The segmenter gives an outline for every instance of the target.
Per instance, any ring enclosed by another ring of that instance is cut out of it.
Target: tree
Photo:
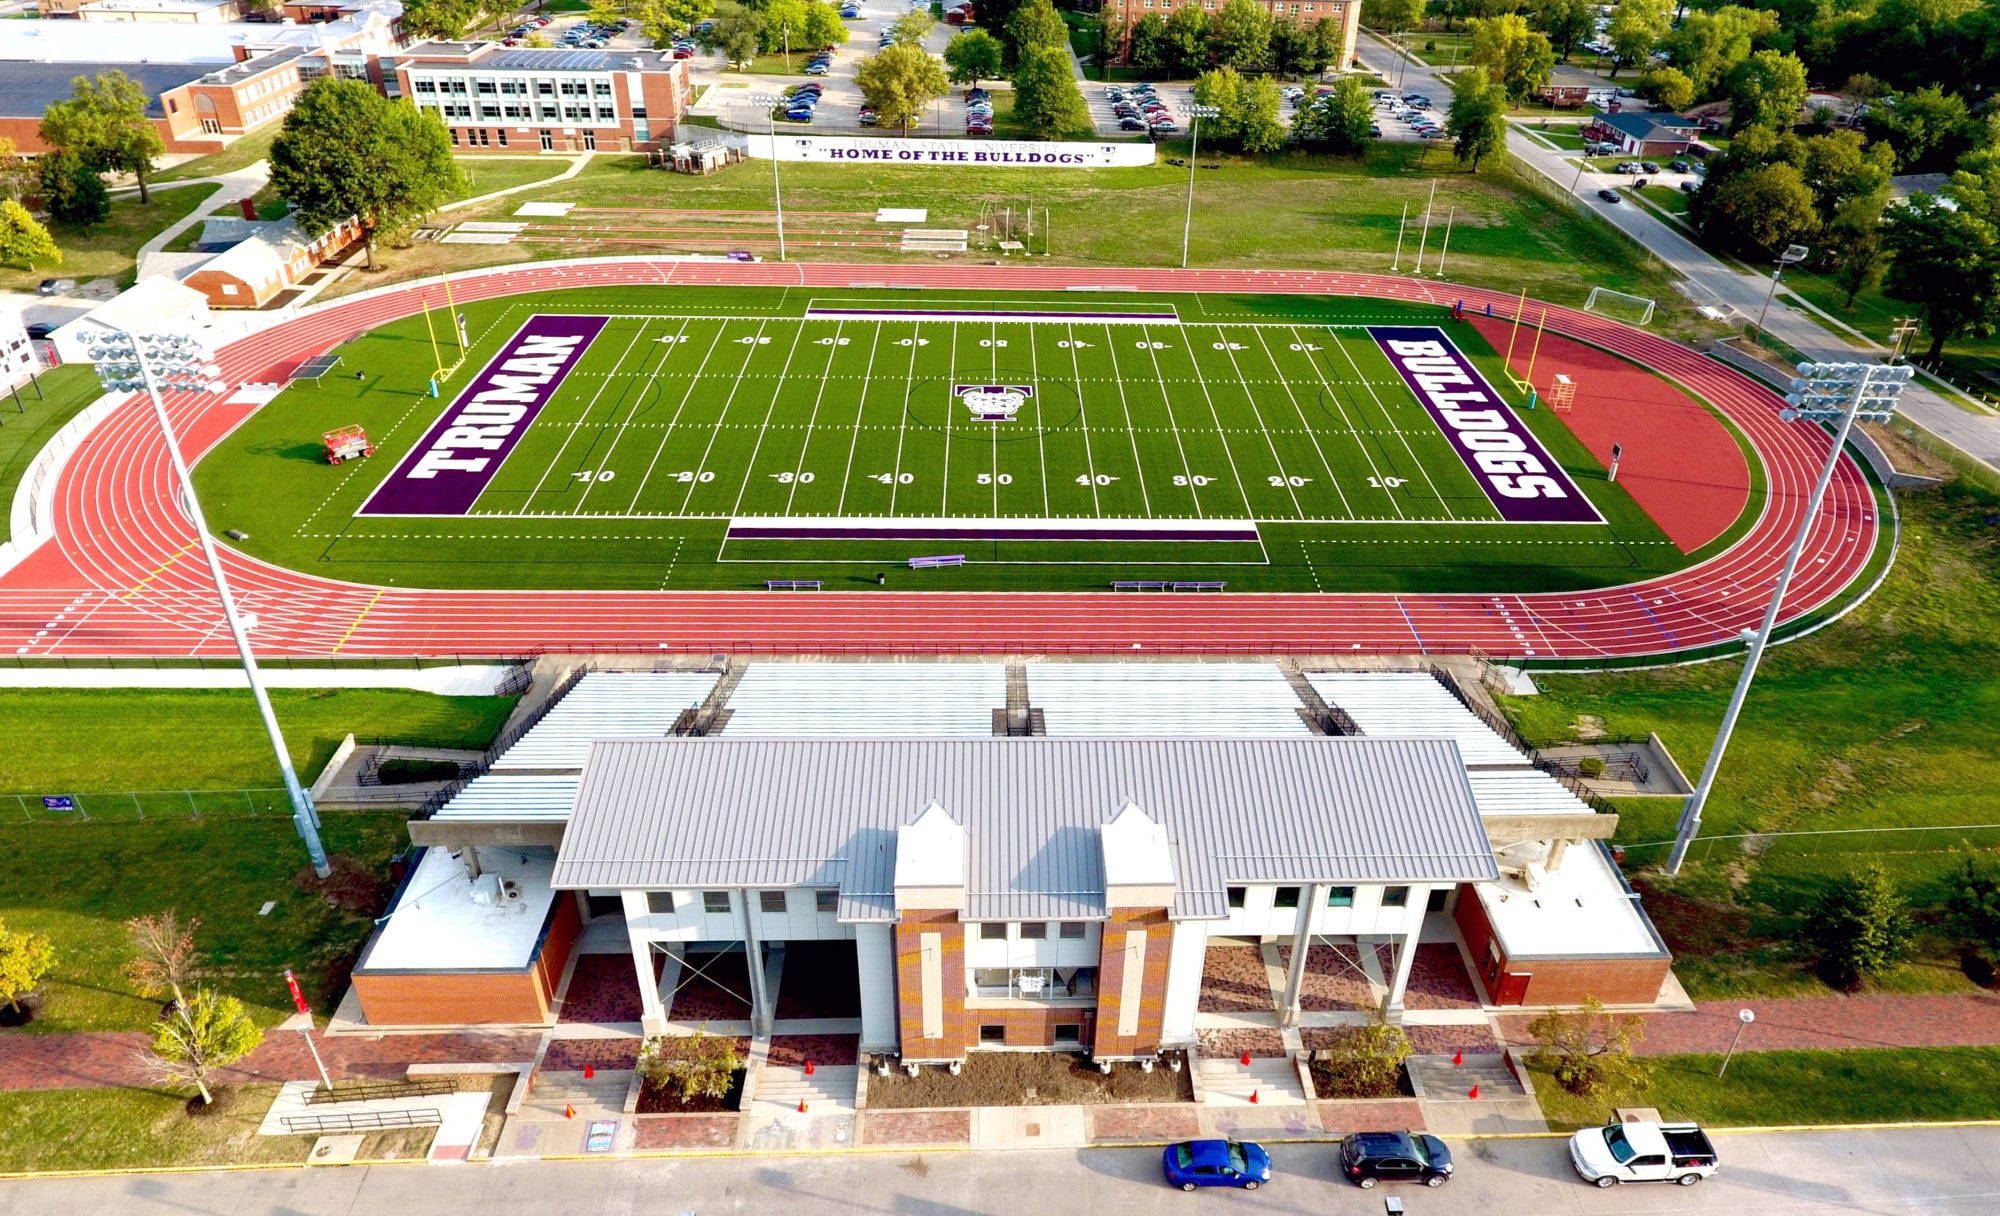
[[[845,44],[850,36],[845,22],[840,18],[838,10],[821,0],[810,0],[804,6],[804,22],[798,36],[806,47],[821,48]]]
[[[167,1015],[155,1024],[150,1052],[141,1056],[141,1063],[158,1082],[176,1085],[194,1085],[206,1105],[214,1101],[208,1084],[216,1072],[240,1060],[261,1045],[263,1035],[238,998],[198,988],[187,1000],[177,1001]]]
[[[1649,72],[1642,79],[1636,91],[1669,111],[1681,111],[1693,101],[1693,84],[1685,74],[1672,67],[1660,67]]]
[[[1142,73],[1159,74],[1168,70],[1172,57],[1172,52],[1164,18],[1156,12],[1147,12],[1133,25],[1131,38],[1130,57],[1132,62]]]
[[[952,82],[977,86],[980,80],[998,78],[1001,72],[1004,50],[1003,44],[984,30],[971,29],[956,36],[947,46],[943,56]]]
[[[863,62],[856,73],[856,82],[869,106],[878,112],[882,124],[901,128],[905,132],[920,119],[927,105],[950,92],[950,84],[939,62],[918,46],[896,42]]]
[[[1732,103],[1732,121],[1735,126],[1764,125],[1788,127],[1795,123],[1809,96],[1804,63],[1795,56],[1766,49],[1757,51],[1730,73],[1727,86]]]
[[[27,209],[11,198],[0,198],[0,264],[20,264],[31,270],[37,261],[60,264],[63,255],[45,227],[36,221]]]
[[[1805,183],[1813,193],[1822,224],[1830,223],[1842,206],[1855,199],[1872,199],[1872,208],[1865,218],[1869,227],[1874,226],[1887,199],[1887,190],[1894,163],[1894,152],[1884,144],[1865,145],[1859,133],[1849,130],[1839,130],[1800,141],[1800,153],[1796,162]]]
[[[1206,133],[1219,141],[1252,153],[1267,152],[1282,146],[1287,135],[1282,116],[1282,98],[1276,83],[1268,77],[1247,80],[1233,68],[1224,67],[1205,73],[1197,80],[1193,93],[1196,104],[1214,107],[1219,113],[1207,120]]]
[[[0,921],[0,1002],[5,1002],[11,1011],[17,1014],[21,1011],[23,999],[35,990],[44,976],[54,968],[56,957],[52,944],[46,935],[24,931],[10,931]]]
[[[913,8],[901,16],[888,28],[895,44],[914,47],[921,50],[937,22],[927,10]]]
[[[1689,215],[1696,228],[1712,243],[1753,255],[1768,254],[1814,233],[1819,222],[1812,192],[1804,183],[1796,166],[1782,162],[1743,171],[1711,175],[1689,200]]]
[[[747,63],[754,59],[762,44],[762,20],[759,15],[730,0],[722,0],[716,7],[714,22],[700,36],[705,43],[722,54],[731,65]]]
[[[1362,23],[1372,28],[1390,32],[1399,32],[1412,28],[1422,21],[1425,8],[1424,0],[1363,0],[1361,19]]]
[[[1660,47],[1668,52],[1672,63],[1690,78],[1698,97],[1705,97],[1739,64],[1750,58],[1753,40],[1777,32],[1778,18],[1776,13],[1732,5],[1689,14],[1678,29],[1673,30],[1660,39]]]
[[[1561,61],[1567,61],[1574,46],[1593,30],[1596,16],[1596,6],[1593,0],[1541,0],[1535,12],[1541,28]]]
[[[328,77],[315,80],[298,96],[270,150],[272,188],[294,206],[299,223],[312,233],[323,232],[342,221],[357,217],[362,224],[369,269],[374,269],[375,239],[400,230],[463,188],[463,176],[452,157],[449,136],[435,114],[384,97],[366,82]]]
[[[1990,957],[2000,950],[2000,874],[1989,855],[1961,844],[1963,854],[1959,870],[1948,880],[1947,913],[1950,926],[1955,933],[1969,940],[1983,957]]]
[[[1642,1089],[1650,1072],[1644,1061],[1632,1054],[1632,1047],[1644,1038],[1645,1020],[1635,1013],[1614,1017],[1605,1013],[1601,1001],[1587,995],[1580,1010],[1569,1013],[1552,1011],[1533,1020],[1526,1029],[1540,1044],[1530,1058],[1531,1063],[1550,1068],[1556,1081],[1572,1092],[1584,1096],[1608,1087],[1615,1092]]]
[[[608,12],[600,18],[597,5],[592,8],[592,16],[608,22],[627,17],[636,20],[645,34],[657,45],[666,43],[674,37],[690,30],[695,24],[712,15],[715,10],[714,0],[622,0],[622,3],[610,3]],[[837,13],[829,10],[835,21],[839,21]]]
[[[1171,12],[1165,23],[1166,70],[1177,77],[1192,77],[1198,75],[1209,63],[1208,32],[1208,19],[1205,11],[1193,4],[1185,4]]]
[[[37,158],[39,187],[45,206],[52,218],[66,224],[85,227],[105,222],[110,217],[111,205],[109,194],[97,172],[88,165],[78,153],[67,149],[56,149]]]
[[[1293,137],[1303,145],[1324,145],[1331,151],[1342,153],[1357,153],[1367,148],[1372,140],[1375,110],[1367,88],[1357,76],[1343,76],[1330,91],[1298,111],[1293,120]]]
[[[1934,360],[1942,355],[1944,342],[1963,333],[1980,334],[1990,330],[2000,307],[2000,240],[1993,225],[1980,216],[1919,191],[1903,204],[1885,210],[1882,237],[1891,259],[1884,280],[1884,293],[1914,306],[1932,340],[1927,357]]]
[[[1016,94],[1013,114],[1033,137],[1045,139],[1089,130],[1092,124],[1087,106],[1074,78],[1067,49],[1043,45],[1030,45],[1022,48],[1012,76]]]
[[[0,135],[0,196],[18,200],[29,190],[35,178],[35,170],[33,162],[19,154],[13,140]]]
[[[1619,0],[1605,34],[1613,50],[1613,66],[1610,75],[1614,78],[1621,66],[1646,65],[1652,52],[1673,27],[1670,0]]]
[[[1965,102],[1958,96],[1929,86],[1885,100],[1873,108],[1863,121],[1870,137],[1887,141],[1896,151],[1899,172],[1914,173],[1941,169],[1955,162],[1970,141],[1972,125]]]
[[[1492,18],[1476,19],[1468,23],[1473,35],[1470,63],[1485,69],[1489,77],[1501,86],[1509,100],[1517,102],[1547,82],[1553,69],[1554,53],[1548,38],[1529,29],[1526,20],[1517,14],[1510,13]]]
[[[77,76],[72,81],[72,96],[49,106],[40,124],[39,135],[50,146],[77,152],[95,172],[131,173],[136,177],[142,203],[149,201],[147,179],[154,159],[164,151],[164,142],[145,112],[152,101],[144,89],[122,71],[114,70],[92,77]]]
[[[1401,1068],[1413,1050],[1404,1030],[1372,1016],[1367,1024],[1346,1029],[1312,1061],[1311,1068],[1319,1098],[1360,1099],[1397,1097],[1401,1092],[1400,1079]]]
[[[1017,61],[1022,52],[1031,47],[1051,47],[1068,49],[1068,28],[1049,0],[1025,0],[1008,19],[1003,31],[1004,41]]]
[[[1485,69],[1474,67],[1453,75],[1450,79],[1453,96],[1447,116],[1446,133],[1454,139],[1454,156],[1461,163],[1469,162],[1474,172],[1485,157],[1499,153],[1504,147],[1506,131],[1505,113],[1507,101],[1504,89],[1490,80]]]
[[[521,41],[521,47],[533,49],[551,49],[554,45],[547,35],[538,30],[529,32]]]
[[[766,53],[781,52],[789,54],[793,47],[802,49],[810,44],[805,36],[807,19],[806,0],[764,0],[758,11],[762,43],[760,49]],[[928,20],[928,12],[922,15]]]
[[[127,978],[141,995],[154,999],[170,993],[177,1005],[184,1000],[183,985],[192,982],[193,968],[198,958],[194,935],[200,924],[198,918],[182,923],[174,910],[154,916],[143,916],[127,920],[126,927],[135,955],[126,965]]]
[[[1833,279],[1846,292],[1843,308],[1851,310],[1859,293],[1879,282],[1887,266],[1888,257],[1879,222],[1867,223],[1848,218],[1845,206],[1827,230],[1826,245],[1836,261]],[[1871,200],[1853,199],[1847,206],[1867,203]],[[1873,207],[1879,213],[1881,205],[1878,200]]]
[[[1813,903],[1803,927],[1802,940],[1813,952],[1822,976],[1837,987],[1852,987],[1862,976],[1889,968],[1908,954],[1914,932],[1905,903],[1881,865],[1873,863],[1838,879]]]
[[[464,33],[467,26],[480,10],[478,0],[410,0],[405,5],[401,24],[405,34],[417,39],[456,40]]]
[[[1242,71],[1259,69],[1265,66],[1269,57],[1272,32],[1272,19],[1266,6],[1255,0],[1226,0],[1209,23],[1210,50],[1216,63]]]
[[[647,1040],[639,1053],[637,1070],[655,1087],[687,1104],[699,1098],[722,1099],[729,1093],[740,1066],[733,1037],[712,1035],[703,1027],[693,1035],[658,1036]]]

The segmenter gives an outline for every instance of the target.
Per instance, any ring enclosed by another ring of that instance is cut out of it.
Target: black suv
[[[1451,1177],[1453,1166],[1450,1152],[1438,1138],[1424,1134],[1371,1132],[1351,1134],[1343,1140],[1339,1155],[1340,1168],[1343,1175],[1363,1188],[1372,1188],[1379,1181],[1420,1181],[1431,1187],[1440,1186]]]

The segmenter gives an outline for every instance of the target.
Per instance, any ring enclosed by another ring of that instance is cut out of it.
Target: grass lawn
[[[51,221],[49,230],[63,256],[62,264],[29,270],[0,266],[0,290],[32,291],[41,279],[51,277],[70,278],[81,284],[111,276],[126,287],[135,279],[137,250],[148,239],[190,212],[220,186],[201,185],[153,192],[149,203],[141,204],[136,193],[113,200],[110,218],[103,224],[84,228]]]
[[[0,757],[0,792],[47,793],[190,789],[231,790],[276,788],[281,781],[248,690],[95,690],[23,689],[0,692],[0,715],[16,724]],[[511,710],[513,698],[445,697],[393,689],[275,690],[270,694],[298,771],[309,784],[347,733],[398,738],[449,740],[469,748],[485,747]],[[0,802],[0,820],[13,812]]]
[[[1988,520],[2000,510],[2000,494],[1960,480],[1935,491],[1901,495],[1902,541],[1893,567],[1878,593],[1839,621],[1766,655],[1705,813],[1706,838],[1767,831],[2000,824],[2000,645],[1991,624],[2000,617],[2000,533]],[[1698,842],[1677,880],[1640,867],[1634,875],[1677,958],[1676,971],[1696,999],[1824,990],[1787,948],[1804,910],[1832,877],[1872,857],[1886,865],[1914,906],[1934,910],[1942,903],[1951,847],[1965,836],[1985,848],[2000,845],[2000,833],[1943,831],[1899,834]],[[1539,674],[1542,695],[1504,699],[1504,710],[1531,744],[1572,739],[1589,719],[1615,737],[1657,732],[1691,776],[1702,765],[1739,668],[1732,662],[1617,674]],[[1662,861],[1679,807],[1674,799],[1623,799],[1619,833],[1633,868]],[[1964,988],[1952,944],[1932,935],[1915,961],[1884,978],[1881,987],[1904,990]]]
[[[267,157],[271,146],[282,124],[274,122],[256,131],[238,138],[219,152],[189,161],[160,172],[153,180],[161,182],[186,180],[221,175],[241,169]]]
[[[1523,126],[1523,128],[1539,138],[1560,148],[1573,151],[1580,151],[1583,144],[1582,137],[1574,127]]]
[[[1648,185],[1639,191],[1645,200],[1657,207],[1675,216],[1684,216],[1688,209],[1688,194],[1677,187],[1657,185]]]
[[[457,156],[457,162],[466,179],[467,188],[454,198],[469,198],[552,178],[567,170],[572,162],[568,157],[529,155],[518,156],[496,155]]]
[[[1614,1106],[1655,1105],[1666,1118],[1693,1120],[1712,1127],[1733,1127],[1991,1119],[1994,1093],[2000,1086],[2000,1047],[1956,1047],[1947,1049],[1861,1049],[1842,1051],[1745,1052],[1733,1056],[1722,1079],[1715,1076],[1722,1057],[1708,1053],[1655,1058],[1650,1085],[1641,1093],[1610,1093],[1581,1097],[1565,1091],[1545,1069],[1533,1069],[1537,1096],[1552,1131],[1608,1123]],[[1725,1139],[1719,1146],[1727,1170],[1729,1146]]]
[[[26,413],[16,413],[13,394],[0,399],[0,458],[0,541],[7,538],[11,508],[17,488],[32,461],[54,433],[101,394],[96,375],[88,366],[60,367],[38,376],[43,399],[38,399],[32,385],[21,385],[18,398]]]
[[[202,920],[198,935],[204,981],[245,1001],[262,1024],[274,1025],[293,1011],[281,978],[284,968],[297,970],[303,988],[321,1011],[330,1009],[381,907],[349,911],[300,884],[312,871],[288,816],[77,824],[11,823],[0,827],[0,847],[12,864],[0,870],[0,919],[11,929],[46,933],[57,952],[57,968],[46,981],[47,1005],[27,1030],[40,1033],[142,1029],[158,1017],[159,1003],[134,995],[122,972],[130,954],[124,920],[169,909]],[[387,881],[387,859],[409,847],[403,813],[353,811],[324,814],[321,836],[330,855],[350,859],[357,872]],[[258,914],[266,900],[276,903],[269,915]]]

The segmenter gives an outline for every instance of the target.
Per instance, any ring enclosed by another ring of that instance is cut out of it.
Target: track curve
[[[1549,328],[1660,372],[1718,408],[1746,435],[1767,475],[1766,505],[1750,530],[1726,551],[1676,574],[1604,590],[1534,594],[1252,594],[1197,597],[1114,597],[1107,593],[867,593],[447,591],[361,586],[292,571],[225,549],[224,560],[261,654],[303,656],[515,655],[545,650],[885,653],[1016,652],[1188,653],[1485,652],[1492,656],[1583,659],[1670,654],[1727,641],[1759,620],[1832,438],[1817,425],[1780,419],[1778,397],[1756,382],[1681,345],[1593,314],[1550,305]],[[57,482],[52,538],[0,580],[0,652],[24,656],[228,655],[232,649],[147,403],[137,396],[121,404],[80,443]],[[849,288],[860,282],[964,290],[1054,290],[1110,284],[1142,291],[1352,295],[1510,309],[1512,295],[1363,274],[693,262],[621,258],[497,268],[452,280],[459,302],[534,291],[645,284]],[[319,307],[226,346],[217,357],[231,385],[270,379],[352,335],[415,313],[433,282],[379,289]],[[1880,532],[1872,490],[1853,460],[1842,457],[1784,607],[1787,622],[1825,606],[1863,571]],[[183,393],[167,400],[189,459],[207,450],[255,408]]]

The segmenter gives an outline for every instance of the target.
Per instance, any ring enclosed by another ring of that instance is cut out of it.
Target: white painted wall
[[[745,893],[729,889],[730,912],[706,913],[702,889],[668,891],[674,903],[674,912],[650,912],[647,891],[624,891],[626,919],[635,935],[657,941],[737,941],[743,936],[737,912]],[[760,941],[841,940],[854,938],[854,926],[840,923],[835,912],[816,912],[816,891],[808,888],[784,890],[785,912],[763,912],[759,891],[749,892],[750,922]]]
[[[1348,907],[1326,907],[1323,894],[1320,906],[1313,910],[1312,932],[1329,935],[1398,936],[1420,927],[1431,886],[1411,885],[1404,907],[1384,907],[1381,902],[1384,885],[1356,885],[1352,905]],[[1290,937],[1297,933],[1301,909],[1274,907],[1278,885],[1247,885],[1243,908],[1232,909],[1224,922],[1208,922],[1212,934],[1255,937]],[[1302,903],[1311,892],[1302,884],[1300,898]]]
[[[1184,921],[1175,923],[1171,948],[1168,981],[1163,1012],[1162,1045],[1185,1045],[1195,1041],[1196,1019],[1206,946],[1216,921]]]
[[[898,1049],[899,1037],[896,999],[897,984],[892,927],[884,922],[854,925],[857,957],[862,1027],[861,1049],[892,1051]]]

